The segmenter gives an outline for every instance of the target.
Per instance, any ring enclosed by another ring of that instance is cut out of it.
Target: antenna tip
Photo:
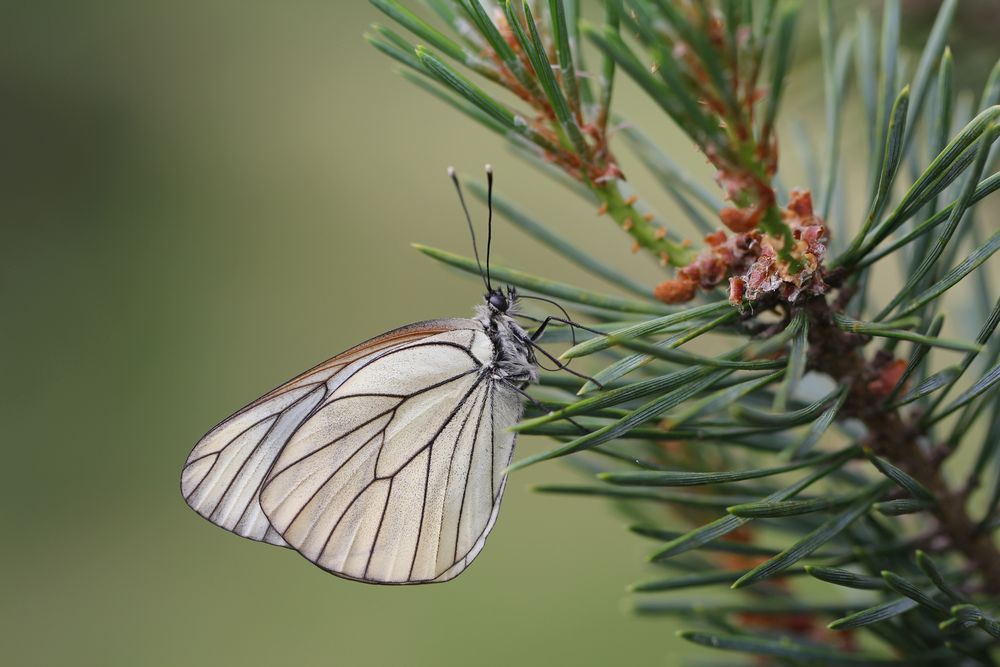
[[[492,165],[488,163],[485,166],[485,170],[488,175],[492,175],[493,171]]]
[[[448,166],[447,169],[447,173],[450,178],[454,178],[455,176],[455,170],[453,166]]]

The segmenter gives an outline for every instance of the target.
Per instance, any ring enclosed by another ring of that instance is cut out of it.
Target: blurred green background
[[[177,491],[180,468],[194,442],[221,418],[302,369],[386,329],[416,320],[468,314],[481,295],[475,282],[443,270],[408,247],[414,240],[468,254],[470,243],[444,168],[450,163],[471,174],[492,162],[500,190],[613,263],[650,282],[661,273],[588,208],[527,170],[499,142],[408,84],[360,36],[377,13],[363,2],[54,2],[6,3],[0,45],[2,263],[0,267],[4,481],[0,662],[12,665],[338,665],[675,664],[686,648],[674,639],[672,621],[637,620],[622,611],[625,584],[640,578],[649,545],[627,535],[618,516],[603,502],[534,495],[529,485],[574,478],[559,462],[529,469],[510,480],[502,517],[482,556],[464,577],[443,586],[375,588],[330,577],[290,551],[254,544],[213,527],[188,510]],[[495,241],[496,257],[538,273],[595,287],[595,282],[500,222]],[[708,169],[629,85],[623,85],[619,104],[707,180]],[[790,94],[793,107],[816,108],[815,69],[805,71]],[[546,442],[523,439],[520,452],[537,452]]]

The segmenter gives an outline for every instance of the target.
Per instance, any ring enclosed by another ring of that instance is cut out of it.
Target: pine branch
[[[815,26],[799,26],[798,4],[776,0],[607,0],[587,24],[576,2],[428,0],[426,4],[446,27],[393,0],[374,1],[408,36],[376,25],[370,42],[407,70],[405,77],[507,142],[538,174],[580,196],[673,274],[649,286],[573,242],[505,197],[493,197],[498,213],[538,242],[606,284],[605,293],[493,263],[493,280],[565,302],[587,325],[550,327],[541,343],[564,345],[558,358],[586,371],[577,376],[543,375],[537,400],[514,431],[555,438],[554,447],[520,458],[507,472],[558,458],[587,475],[586,483],[540,486],[540,492],[609,499],[628,512],[633,533],[661,541],[650,559],[673,574],[631,586],[641,595],[698,588],[736,588],[716,606],[649,598],[635,605],[642,614],[696,616],[713,629],[682,634],[693,643],[755,655],[762,664],[995,664],[1000,636],[1000,556],[995,532],[1000,528],[1000,346],[995,337],[1000,301],[987,272],[1000,245],[993,219],[980,213],[1000,184],[996,161],[1000,124],[1000,63],[992,70],[978,99],[960,91],[962,68],[947,43],[961,2],[943,1],[921,50],[907,55],[900,0],[878,4],[880,29],[865,7],[848,23],[838,3],[820,2]],[[700,153],[720,189],[716,192],[627,119],[616,99],[621,77],[629,78]],[[825,125],[820,141],[809,136],[808,123],[792,120],[800,134],[782,138],[788,75],[798,64],[792,46],[818,39]],[[621,171],[619,150],[630,150],[685,218],[665,220],[652,212],[656,193],[638,193]],[[802,575],[858,594],[830,603],[800,589]],[[779,166],[779,142],[802,144],[806,175]],[[474,275],[476,260],[418,245],[426,256]],[[845,195],[844,172],[863,168],[870,174],[864,198]],[[845,104],[857,86],[863,127],[854,127]],[[959,311],[972,310],[982,322],[973,341]],[[847,135],[869,152],[843,150]],[[969,309],[951,307],[957,298],[969,299]],[[984,501],[969,499],[982,486]],[[483,200],[482,187],[465,184]]]

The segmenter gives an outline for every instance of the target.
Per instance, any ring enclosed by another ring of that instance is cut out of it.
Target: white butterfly
[[[194,447],[182,472],[181,489],[187,503],[210,522],[250,539],[291,547],[318,566],[340,576],[366,582],[396,584],[442,582],[459,575],[479,553],[497,517],[516,438],[508,429],[520,419],[522,387],[538,378],[530,335],[512,318],[517,298],[510,287],[505,294],[489,284],[487,249],[486,301],[471,319],[435,320],[409,325],[367,341],[294,378],[221,422]]]

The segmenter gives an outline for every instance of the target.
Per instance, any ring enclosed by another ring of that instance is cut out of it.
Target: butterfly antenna
[[[449,166],[447,171],[449,176],[453,182],[465,216],[472,240],[474,254],[480,273],[488,292],[492,291],[489,281],[481,263],[473,224],[464,197],[459,180],[453,167]]]
[[[485,168],[487,179],[488,229],[486,252],[486,277],[488,289],[492,292],[490,268],[490,264],[492,233],[493,207],[492,203],[493,181],[493,170],[491,165],[487,164]]]

